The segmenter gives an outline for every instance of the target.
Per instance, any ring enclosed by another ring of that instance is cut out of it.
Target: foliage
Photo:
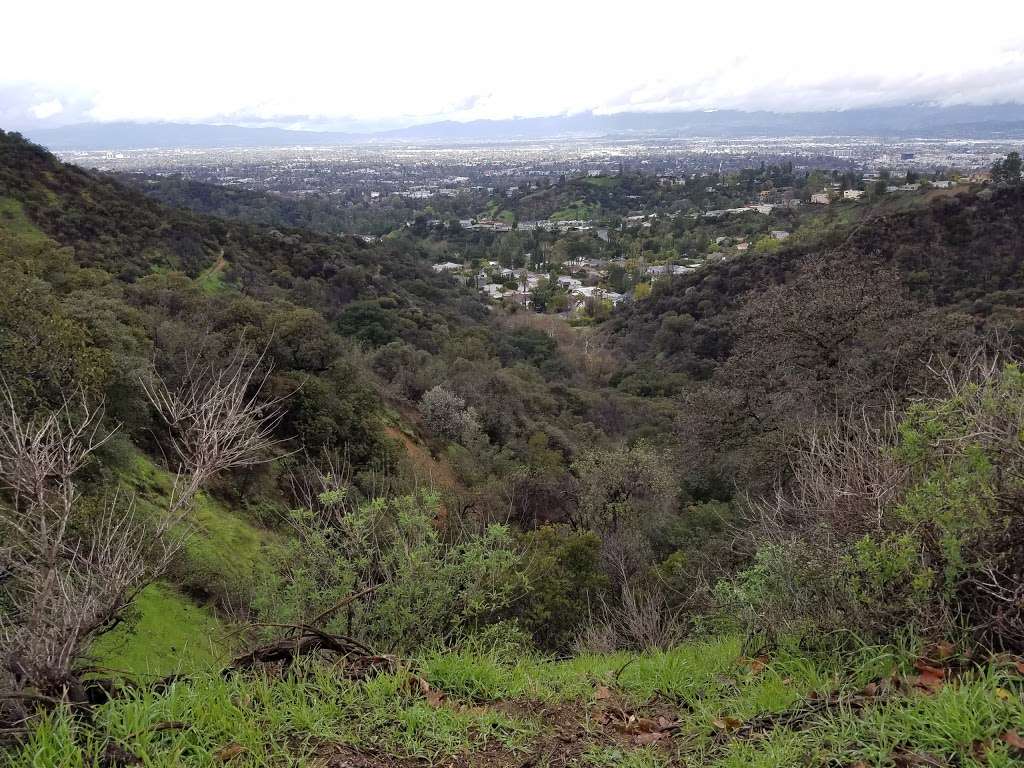
[[[286,623],[304,623],[320,616],[326,625],[362,639],[376,647],[408,651],[432,642],[451,642],[483,632],[527,591],[526,574],[508,528],[494,524],[478,534],[468,534],[454,541],[446,541],[437,527],[438,498],[429,494],[388,499],[379,497],[328,519],[318,519],[310,510],[293,512],[293,524],[302,534],[276,562],[276,576],[262,586],[255,604],[261,615]],[[329,610],[347,595],[364,593],[366,597],[346,607],[346,612]]]
[[[313,663],[294,676],[199,676],[171,683],[162,694],[139,688],[97,709],[93,718],[79,718],[63,710],[43,718],[26,742],[0,758],[5,768],[34,768],[45,765],[98,766],[115,747],[158,767],[285,764],[308,768],[328,760],[413,759],[424,765],[476,764],[517,765],[555,753],[569,765],[661,766],[682,764],[726,768],[819,764],[887,766],[926,761],[963,766],[1009,768],[1018,759],[1004,737],[1024,720],[1020,677],[995,664],[970,669],[933,691],[913,689],[915,648],[865,646],[852,651],[811,654],[788,642],[763,657],[747,657],[741,637],[725,636],[687,643],[669,652],[591,655],[559,661],[479,650],[426,654],[409,667],[361,681],[349,680],[335,668]],[[646,746],[635,742],[615,713],[623,709],[636,713],[638,728],[679,711],[671,736]]]
[[[515,614],[524,628],[532,634],[537,647],[553,651],[565,651],[570,647],[575,636],[597,607],[610,586],[609,580],[602,567],[600,539],[593,532],[575,533],[562,526],[545,525],[523,535],[526,576],[530,588],[528,595],[515,607]]]
[[[755,506],[761,517],[754,564],[735,578],[719,583],[718,596],[733,614],[740,607],[761,631],[849,629],[868,636],[889,637],[903,627],[938,636],[954,636],[965,628],[986,644],[1024,648],[1024,624],[1019,619],[1020,591],[1015,576],[1022,562],[1018,543],[1022,420],[1024,412],[1024,375],[1015,363],[1003,367],[981,354],[945,371],[947,396],[914,404],[879,427],[863,421],[844,424],[810,440],[796,463],[792,485],[785,493]]]
[[[465,400],[441,385],[437,385],[425,393],[420,401],[420,408],[425,426],[434,434],[447,439],[461,441],[468,439],[480,429],[475,410],[471,407],[467,408]]]

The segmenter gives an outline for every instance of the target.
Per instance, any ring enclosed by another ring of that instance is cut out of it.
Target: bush
[[[426,427],[435,435],[451,440],[460,441],[470,439],[480,431],[477,415],[473,408],[467,408],[465,400],[441,385],[437,385],[425,393],[420,402],[420,410]]]
[[[493,635],[496,630],[489,630],[526,591],[525,571],[508,527],[495,525],[450,543],[443,538],[436,522],[439,505],[436,496],[425,494],[391,499],[378,498],[325,522],[307,511],[294,513],[293,524],[302,534],[279,562],[275,578],[261,589],[260,608],[282,623],[296,623],[320,616],[325,627],[354,636],[378,648],[405,652],[434,642],[448,643],[481,633]],[[341,616],[328,612],[349,594],[366,592],[363,598],[348,605]]]
[[[978,354],[941,372],[949,390],[944,397],[915,403],[901,414],[892,409],[880,426],[861,419],[840,423],[810,438],[796,460],[791,486],[772,500],[756,503],[758,552],[751,566],[734,578],[720,582],[715,591],[721,605],[756,629],[768,632],[850,630],[883,639],[902,626],[926,635],[948,636],[968,627],[986,645],[1019,649],[1024,647],[1024,558],[1021,473],[1024,469],[1024,373],[1016,363],[1003,366]]]
[[[563,526],[546,525],[523,535],[526,572],[531,591],[517,608],[516,614],[525,629],[531,633],[538,647],[553,651],[565,651],[608,589],[609,581],[602,568],[600,539],[592,532],[576,533]]]

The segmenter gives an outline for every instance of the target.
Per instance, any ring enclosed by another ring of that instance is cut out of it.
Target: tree
[[[216,370],[190,365],[180,383],[173,387],[158,375],[143,386],[153,406],[166,424],[179,475],[166,508],[154,519],[137,518],[131,496],[115,494],[98,513],[82,500],[75,478],[115,430],[104,428],[104,406],[90,407],[84,396],[68,397],[61,407],[33,418],[20,412],[9,389],[3,388],[0,417],[0,483],[8,498],[0,500],[0,571],[7,575],[0,583],[0,643],[4,649],[0,685],[9,701],[17,701],[27,690],[51,699],[86,700],[79,664],[94,639],[115,626],[137,594],[164,570],[181,542],[181,526],[198,491],[219,472],[259,462],[276,442],[271,435],[282,417],[281,397],[265,402],[259,399],[270,370],[258,377],[264,356],[256,356],[254,363],[240,347],[226,367]]]
[[[578,478],[578,506],[571,520],[577,529],[594,531],[601,537],[603,556],[610,576],[614,579],[630,577],[636,574],[649,558],[650,542],[646,535],[675,510],[677,491],[671,470],[662,455],[651,445],[641,442],[633,446],[584,451],[571,465]]]
[[[686,464],[695,474],[695,481],[715,483],[718,475],[755,483],[771,483],[781,466],[782,450],[799,430],[825,415],[852,407],[869,410],[884,406],[891,397],[909,394],[927,371],[922,360],[951,344],[956,346],[964,327],[912,301],[896,273],[871,263],[857,264],[823,255],[806,260],[785,282],[748,294],[734,324],[735,339],[728,359],[719,367],[712,383],[689,391],[677,426]]]
[[[1012,151],[1001,161],[997,161],[993,164],[991,173],[993,183],[1015,186],[1021,184],[1022,160],[1019,152]]]
[[[437,385],[424,394],[419,406],[425,425],[433,434],[447,439],[459,441],[479,431],[479,423],[475,410],[467,407],[464,399],[441,385]]]

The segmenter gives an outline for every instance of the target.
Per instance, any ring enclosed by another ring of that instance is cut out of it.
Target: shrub
[[[425,393],[420,402],[420,410],[426,427],[435,435],[451,440],[460,441],[474,437],[480,430],[478,419],[474,409],[466,407],[465,400],[441,385],[437,385]]]
[[[940,371],[949,391],[941,398],[914,403],[901,414],[892,408],[881,424],[851,419],[809,438],[795,462],[792,483],[774,498],[756,503],[758,552],[751,566],[715,589],[721,605],[757,629],[774,632],[846,629],[881,638],[901,626],[929,635],[949,635],[967,627],[986,645],[1024,648],[1024,590],[1020,585],[1024,551],[1021,541],[1021,474],[1024,469],[1024,373],[1017,364],[1000,365],[992,358],[976,355]]]
[[[283,623],[295,623],[319,617],[328,628],[347,633],[380,648],[406,651],[434,642],[446,643],[482,632],[495,623],[526,590],[524,568],[508,527],[494,524],[479,534],[468,534],[453,542],[445,541],[436,523],[438,500],[431,494],[392,498],[376,498],[326,523],[305,511],[294,513],[293,524],[301,535],[279,562],[275,578],[261,589],[260,609]],[[365,598],[347,605],[342,616],[329,611],[348,595],[366,591]]]
[[[524,535],[526,572],[531,591],[517,608],[516,613],[525,629],[530,632],[539,647],[554,651],[566,651],[573,639],[609,587],[609,581],[602,569],[600,540],[593,532],[576,533],[563,526],[545,525]]]

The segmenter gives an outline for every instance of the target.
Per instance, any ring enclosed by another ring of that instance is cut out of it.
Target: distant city
[[[807,137],[771,139],[760,137],[728,139],[533,141],[450,146],[412,145],[66,151],[57,153],[66,161],[104,171],[180,177],[185,179],[295,197],[313,195],[371,202],[397,195],[415,200],[475,193],[489,194],[541,179],[583,175],[611,175],[629,170],[665,176],[733,171],[765,164],[792,163],[796,170],[831,169],[858,171],[924,172],[973,171],[988,168],[994,160],[1019,147],[1020,142],[988,139],[911,139],[896,141],[863,137]]]

